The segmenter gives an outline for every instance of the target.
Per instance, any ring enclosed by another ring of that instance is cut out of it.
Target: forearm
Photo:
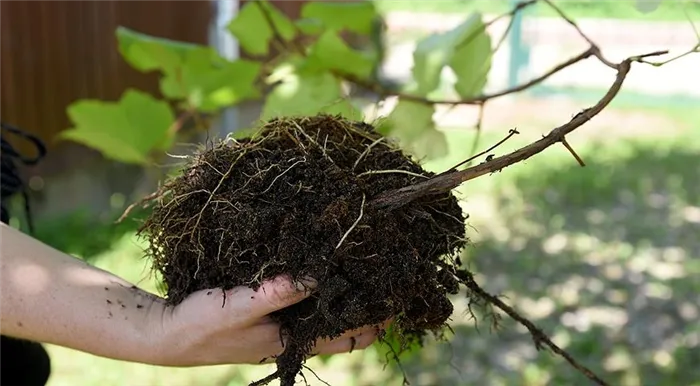
[[[1,315],[0,326],[2,334],[68,347],[110,358],[147,363],[157,362],[156,354],[160,328],[158,323],[165,308],[162,300],[138,289],[122,279],[49,247],[1,223],[1,288],[0,297]]]

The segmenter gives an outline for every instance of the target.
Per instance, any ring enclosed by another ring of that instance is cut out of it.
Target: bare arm
[[[0,224],[0,307],[0,332],[5,335],[59,345],[114,359],[166,366],[189,366],[246,363],[260,363],[261,359],[279,355],[284,349],[280,340],[279,327],[266,315],[304,299],[311,294],[295,287],[291,281],[281,278],[265,283],[256,291],[246,288],[236,288],[226,291],[226,303],[223,291],[215,289],[194,293],[177,306],[169,306],[160,298],[142,290],[114,275],[56,250],[4,224]],[[315,353],[324,354],[342,353],[367,347],[376,339],[376,330],[370,327],[349,332],[334,340],[317,342]]]
[[[154,321],[161,320],[166,308],[162,300],[145,292],[116,276],[51,248],[2,223],[1,234],[1,313],[0,328],[3,334],[77,349],[98,355],[132,361],[149,363],[154,361],[152,346],[158,338],[155,333],[163,329],[153,325]]]

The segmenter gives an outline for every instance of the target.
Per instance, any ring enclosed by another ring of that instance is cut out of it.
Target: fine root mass
[[[276,359],[277,371],[263,383],[279,378],[283,386],[292,386],[317,338],[333,338],[348,330],[393,320],[390,332],[403,343],[420,341],[427,333],[442,333],[454,309],[447,295],[457,294],[466,272],[459,268],[459,251],[466,246],[465,218],[456,198],[449,192],[421,197],[395,209],[377,208],[368,205],[371,199],[383,193],[417,183],[433,176],[369,124],[324,114],[307,117],[279,118],[263,123],[256,135],[240,140],[226,139],[216,143],[194,156],[184,170],[167,182],[152,201],[153,211],[139,232],[149,240],[148,254],[167,288],[167,301],[176,305],[194,291],[213,288],[229,289],[238,286],[259,287],[263,281],[283,274],[300,281],[309,276],[319,282],[310,298],[270,316],[281,325],[281,334],[285,339],[285,351]]]

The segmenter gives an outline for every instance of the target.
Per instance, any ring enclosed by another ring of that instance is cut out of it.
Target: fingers
[[[307,279],[300,283],[293,282],[289,277],[284,276],[280,276],[272,280],[266,282],[256,291],[251,290],[249,296],[246,296],[251,317],[262,317],[275,311],[285,308],[301,301],[310,296],[311,292],[316,285],[315,281],[311,279]]]
[[[377,330],[373,328],[345,337],[339,338],[329,341],[321,341],[312,352],[312,355],[321,355],[347,353],[357,350],[362,350],[370,346],[377,338]]]
[[[348,331],[333,339],[319,339],[311,353],[310,356],[346,353],[365,349],[375,342],[380,331],[388,327],[390,320],[380,325],[365,326],[361,328]],[[264,343],[261,345],[267,348],[263,349],[267,354],[263,355],[257,363],[273,363],[276,357],[283,353],[285,348],[279,334],[279,326],[275,323],[267,323],[256,326],[250,333],[255,334],[260,337],[265,336]]]
[[[377,329],[382,329],[386,327],[379,325],[380,326],[374,325],[368,325],[357,329],[351,330],[345,332],[339,336],[332,339],[323,339],[318,341],[317,345],[320,344],[328,343],[333,341],[342,340],[348,339],[352,337],[356,337],[362,334],[372,333],[372,332],[376,333]]]
[[[373,328],[364,330],[360,332],[358,331],[351,335],[347,333],[338,338],[331,340],[323,339],[319,340],[309,356],[337,354],[347,353],[365,349],[375,342],[377,338],[377,330]],[[276,357],[280,355],[285,351],[279,340],[271,342],[271,350],[275,351],[275,354],[269,355],[262,358],[258,363],[262,364],[273,363]]]
[[[372,325],[364,326],[358,329],[347,331],[338,337],[331,340],[325,339],[318,341],[316,345],[320,354],[329,354],[347,352],[354,350],[361,350],[372,344],[376,339],[380,331],[386,329],[392,321],[388,320],[380,325]],[[318,355],[319,353],[314,352],[314,355]],[[326,350],[331,350],[327,352]]]

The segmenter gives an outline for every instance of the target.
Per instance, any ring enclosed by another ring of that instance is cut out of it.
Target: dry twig
[[[428,180],[402,188],[386,192],[372,199],[369,203],[371,207],[391,210],[402,206],[421,197],[447,191],[452,189],[467,181],[489,173],[501,170],[506,167],[525,160],[541,152],[548,147],[564,140],[565,136],[586,123],[605,108],[618,93],[629,71],[633,61],[639,62],[643,58],[656,55],[660,55],[666,52],[657,52],[626,59],[620,63],[615,65],[618,71],[615,81],[600,101],[593,106],[580,112],[569,122],[554,129],[547,135],[539,140],[513,152],[478,165],[462,170],[439,175]]]
[[[603,386],[608,386],[608,384],[591,370],[585,366],[579,363],[568,353],[557,345],[539,328],[534,323],[522,316],[496,296],[490,294],[481,288],[476,282],[472,274],[467,271],[460,271],[458,275],[468,289],[481,298],[500,309],[512,318],[527,328],[531,335],[536,348],[540,351],[545,345],[555,353],[561,356],[575,368],[596,384]]]

